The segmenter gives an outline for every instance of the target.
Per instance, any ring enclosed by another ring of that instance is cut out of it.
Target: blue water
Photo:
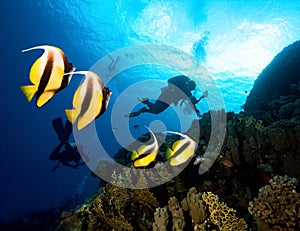
[[[36,51],[21,53],[21,50],[43,44],[55,45],[61,48],[78,70],[88,70],[100,59],[112,52],[128,46],[149,43],[170,45],[192,55],[206,66],[215,82],[223,94],[226,110],[239,112],[257,76],[273,57],[285,47],[300,38],[300,1],[294,1],[165,1],[135,0],[71,1],[55,0],[57,1],[5,1],[0,4],[0,28],[1,54],[0,58],[2,111],[1,115],[0,176],[1,180],[0,201],[0,219],[6,219],[29,211],[53,207],[68,199],[79,195],[79,201],[87,197],[97,190],[98,180],[89,176],[89,169],[84,166],[77,170],[61,166],[55,173],[50,172],[56,162],[49,161],[48,155],[59,142],[51,126],[51,120],[59,116],[65,119],[64,109],[71,108],[71,100],[73,93],[80,82],[80,78],[72,80],[69,87],[60,93],[43,108],[38,109],[33,102],[28,104],[19,87],[28,84],[28,73],[33,62],[42,52]],[[165,81],[174,74],[171,70],[146,65],[128,70],[116,76],[108,85],[113,92],[112,99],[107,112],[97,122],[97,129],[106,148],[112,156],[120,147],[113,137],[120,132],[110,120],[113,103],[117,100],[118,96],[128,85],[144,79],[153,79]],[[130,126],[137,124],[149,124],[154,120],[162,120],[165,126],[177,130],[177,119],[172,108],[158,116],[148,115],[130,120]],[[147,97],[147,93],[158,94],[163,83],[152,86],[146,86],[140,95],[129,96],[129,100],[136,100],[136,96]],[[146,129],[142,126],[132,130],[132,135],[137,138]],[[202,113],[208,110],[205,103],[200,103],[199,107]],[[189,114],[189,121],[196,117]]]

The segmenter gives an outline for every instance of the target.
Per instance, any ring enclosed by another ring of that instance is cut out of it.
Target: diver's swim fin
[[[128,118],[129,117],[135,117],[141,114],[142,113],[146,112],[148,110],[146,109],[148,108],[144,107],[138,110],[139,111],[133,112],[125,115],[123,116]]]
[[[60,141],[62,141],[64,137],[65,131],[62,119],[60,118],[62,117],[59,117],[57,118],[53,120],[52,119],[52,124],[53,128],[55,131]]]
[[[133,113],[126,114],[123,116],[127,118],[132,117],[134,117],[140,115],[136,113],[138,112],[131,112]]]
[[[66,122],[64,127],[63,122],[61,118],[62,117],[59,117],[53,120],[52,119],[52,124],[55,131],[59,139],[62,143],[67,143],[71,133],[72,133],[72,126],[71,121],[70,123],[68,119]]]
[[[66,120],[64,130],[64,134],[62,138],[61,142],[66,143],[68,143],[69,138],[72,132],[72,123],[68,120]]]

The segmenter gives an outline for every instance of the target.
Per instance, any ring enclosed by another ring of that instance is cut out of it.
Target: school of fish
[[[29,103],[36,94],[36,103],[37,107],[42,107],[47,103],[59,92],[67,87],[73,75],[83,75],[84,79],[73,95],[73,109],[66,109],[65,112],[68,119],[72,124],[76,123],[77,130],[80,130],[91,124],[94,120],[102,115],[106,110],[112,93],[109,88],[105,87],[100,77],[95,72],[89,71],[75,71],[76,68],[70,63],[62,50],[58,47],[46,45],[42,45],[23,50],[22,52],[41,49],[45,52],[35,61],[30,70],[29,77],[32,85],[21,86],[21,90]],[[197,143],[186,135],[178,132],[167,131],[167,133],[178,135],[183,138],[176,141],[169,147],[168,146],[164,159],[172,166],[177,166],[187,162],[196,156]],[[153,139],[153,143],[147,145],[143,144],[136,150],[132,151],[131,158],[134,167],[139,168],[148,166],[156,161],[159,151],[159,146],[156,138],[152,131],[147,127]],[[203,160],[197,155],[196,160],[197,164]]]
[[[95,73],[90,71],[79,71],[75,72],[75,67],[70,63],[61,49],[54,46],[44,45],[27,49],[22,51],[23,52],[39,49],[43,49],[45,53],[35,61],[30,70],[29,79],[33,85],[21,86],[21,90],[29,103],[36,93],[36,104],[38,107],[42,107],[48,102],[60,91],[67,87],[73,74],[85,75],[85,77],[82,83],[75,92],[73,99],[73,105],[74,109],[70,109],[64,110],[69,121],[73,124],[77,121],[77,129],[80,130],[87,126],[106,111],[109,100],[112,93],[108,88],[104,87],[103,83],[99,76]]]

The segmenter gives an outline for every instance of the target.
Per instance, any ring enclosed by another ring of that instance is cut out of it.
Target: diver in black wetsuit
[[[59,116],[59,118],[53,120],[52,123],[54,129],[60,141],[60,143],[52,152],[49,157],[50,160],[58,160],[58,162],[56,166],[52,169],[52,173],[53,172],[59,167],[60,163],[65,166],[70,167],[77,169],[79,165],[84,165],[84,162],[80,162],[81,158],[80,154],[79,153],[75,142],[73,142],[69,143],[68,141],[72,131],[72,123],[67,120],[64,127],[63,124],[62,120]],[[66,147],[61,152],[61,150],[63,146]],[[74,164],[70,163],[74,161]]]
[[[176,107],[181,99],[180,106],[186,101],[190,102],[191,105],[197,114],[198,117],[201,117],[200,112],[197,108],[196,105],[200,100],[208,96],[208,91],[203,92],[205,93],[198,99],[190,92],[196,89],[196,83],[186,76],[181,75],[173,77],[168,80],[168,86],[162,89],[160,96],[156,99],[154,103],[150,102],[148,98],[141,98],[143,99],[138,98],[138,100],[147,106],[142,108],[135,112],[125,115],[125,117],[134,117],[139,115],[142,113],[149,113],[158,114],[162,112],[168,108],[173,102]]]

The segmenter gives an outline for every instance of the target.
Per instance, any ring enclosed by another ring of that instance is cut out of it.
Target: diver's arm
[[[78,165],[76,164],[74,164],[74,165],[67,162],[68,161],[65,161],[61,162],[64,166],[71,167],[75,169],[78,169]]]
[[[51,171],[53,172],[56,171],[60,164],[60,161],[58,161],[58,162],[53,168]]]
[[[199,99],[195,101],[195,105],[196,104],[201,101],[204,97],[203,94]]]
[[[189,102],[191,106],[195,111],[198,117],[201,117],[200,111],[197,109],[196,104],[204,97],[200,97],[199,101],[198,99],[197,101],[196,97],[192,96],[188,102]]]
[[[195,107],[195,109],[196,113],[199,118],[201,117],[200,111]]]
[[[205,91],[201,97],[197,100],[196,100],[194,104],[196,104],[202,100],[204,98],[208,96],[208,91]]]

